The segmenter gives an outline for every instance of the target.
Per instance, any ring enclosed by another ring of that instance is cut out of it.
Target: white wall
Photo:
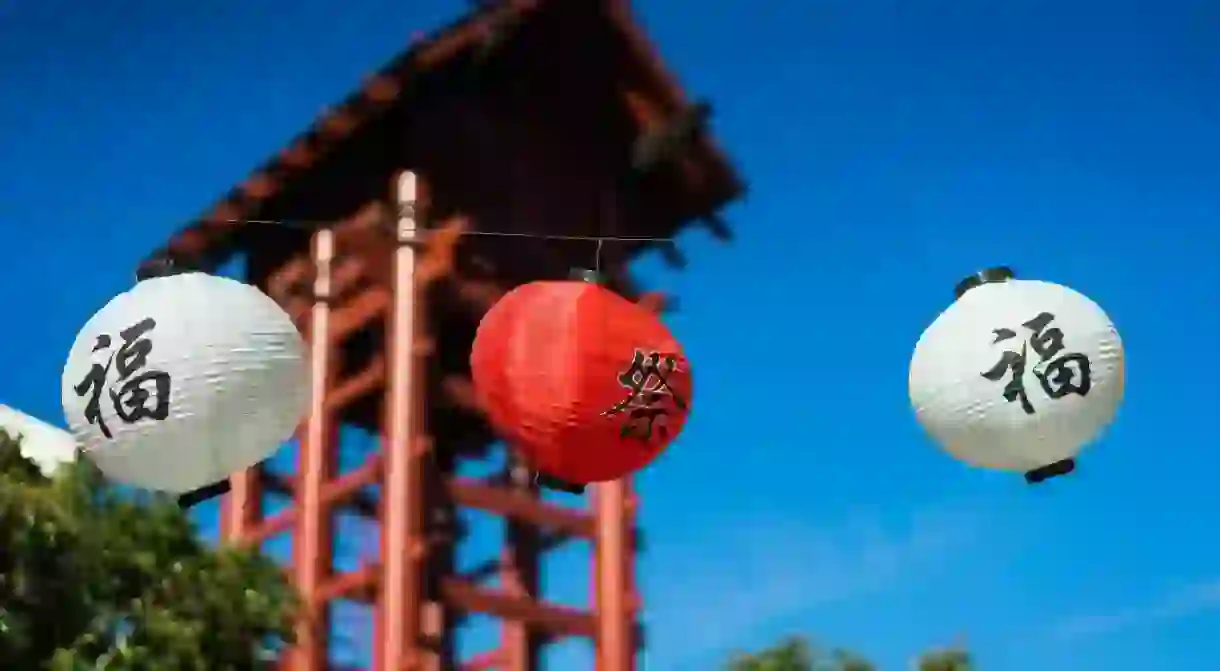
[[[75,459],[75,441],[69,432],[7,406],[0,404],[0,427],[11,435],[18,434],[23,435],[22,453],[37,464],[44,474],[50,475],[60,463]]]

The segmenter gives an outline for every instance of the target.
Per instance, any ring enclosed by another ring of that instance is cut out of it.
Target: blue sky
[[[920,649],[965,639],[988,671],[1197,671],[1220,668],[1220,548],[1213,515],[1220,511],[1215,423],[1220,272],[1212,261],[1220,248],[1220,6],[1202,1],[778,2],[647,0],[638,9],[685,84],[716,103],[715,128],[752,184],[750,198],[729,212],[740,239],[727,247],[693,231],[682,241],[692,266],[677,273],[648,258],[637,269],[646,284],[678,293],[683,309],[670,320],[698,368],[697,407],[687,431],[670,453],[640,478],[650,550],[640,563],[651,643],[646,667],[663,671],[709,670],[730,647],[758,647],[787,632],[804,632],[867,652],[894,671]],[[57,420],[59,371],[76,329],[109,297],[127,287],[134,263],[397,50],[413,31],[430,29],[463,9],[459,2],[217,0],[195,3],[0,0],[0,220],[8,247],[0,308],[16,330],[0,354],[0,401]],[[997,263],[1078,288],[1102,304],[1118,324],[1128,348],[1128,398],[1115,427],[1072,477],[1030,490],[1017,477],[973,471],[948,459],[923,437],[907,408],[906,375],[911,347],[965,272]],[[548,587],[553,598],[577,604],[587,600],[585,555],[573,549],[552,559]],[[556,654],[556,669],[590,668],[584,646],[574,645]],[[489,643],[495,632],[483,624],[466,639],[471,648]],[[489,551],[494,528],[483,522],[473,547]],[[739,365],[748,350],[765,369],[763,378]],[[368,550],[355,533],[348,553]]]

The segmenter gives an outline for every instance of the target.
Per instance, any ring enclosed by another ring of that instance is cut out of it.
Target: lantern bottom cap
[[[572,494],[581,494],[585,492],[586,486],[584,485],[571,483],[556,477],[540,471],[535,471],[535,482],[540,486],[554,490]]]
[[[184,509],[188,509],[198,504],[222,495],[228,492],[231,488],[230,479],[225,479],[205,486],[177,496],[177,502],[180,508]]]
[[[1075,470],[1075,459],[1069,458],[1046,465],[1030,471],[1024,474],[1025,480],[1028,484],[1037,484],[1053,478],[1069,474]]]

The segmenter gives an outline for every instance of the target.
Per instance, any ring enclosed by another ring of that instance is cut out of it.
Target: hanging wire
[[[595,277],[601,277],[604,246],[606,242],[644,242],[673,243],[675,238],[662,236],[630,236],[601,234],[606,228],[615,229],[614,222],[605,220],[616,215],[612,202],[603,203],[603,210],[597,222],[598,235],[567,235],[512,231],[459,231],[457,235],[472,236],[569,241],[591,241],[596,243],[593,268]],[[224,223],[277,226],[307,230],[315,230],[331,226],[336,222],[330,221],[286,220],[274,219],[225,219]],[[533,469],[533,485],[576,494],[584,493],[586,487],[565,482],[545,473]],[[180,505],[188,507],[224,492],[228,484],[227,480],[181,497]],[[415,233],[434,233],[438,231],[426,230]]]
[[[603,202],[597,220],[597,231],[600,235],[590,236],[532,236],[528,234],[523,234],[519,237],[540,237],[558,239],[596,241],[596,247],[594,252],[593,277],[594,282],[601,282],[602,260],[604,244],[608,241],[641,240],[655,241],[669,239],[655,238],[639,238],[601,235],[607,227],[607,212],[611,205],[606,199],[603,193]],[[546,488],[571,494],[583,494],[586,490],[586,485],[570,483],[548,473],[535,469],[531,469],[533,475],[532,482],[534,486]],[[603,321],[602,328],[606,328],[607,324]],[[613,229],[613,221],[610,228]]]

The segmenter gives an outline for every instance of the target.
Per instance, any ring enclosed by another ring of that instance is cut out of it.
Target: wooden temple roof
[[[690,104],[633,17],[627,0],[507,0],[486,4],[415,44],[368,77],[360,88],[330,110],[196,220],[178,232],[150,258],[169,257],[210,268],[240,249],[265,255],[268,247],[303,246],[308,236],[292,233],[284,226],[249,224],[250,220],[314,222],[347,219],[384,187],[386,175],[407,164],[424,174],[467,170],[482,147],[471,126],[449,123],[455,115],[454,99],[482,99],[484,117],[525,116],[554,131],[555,143],[581,147],[586,161],[628,173],[650,137],[690,124],[680,158],[639,180],[636,208],[616,216],[629,222],[614,229],[614,234],[668,236],[685,224],[701,218],[719,234],[727,234],[714,213],[743,192],[743,184],[699,121],[706,108]],[[570,225],[547,223],[542,216],[529,224],[556,232],[572,232]],[[533,139],[505,153],[531,153]],[[518,227],[514,222],[499,221],[498,229]],[[485,217],[475,219],[475,228],[485,228]],[[402,129],[428,127],[423,134]],[[589,222],[574,227],[589,233]],[[425,147],[427,137],[435,138],[435,146]],[[628,256],[641,245],[621,251]],[[572,163],[572,155],[556,161]]]

